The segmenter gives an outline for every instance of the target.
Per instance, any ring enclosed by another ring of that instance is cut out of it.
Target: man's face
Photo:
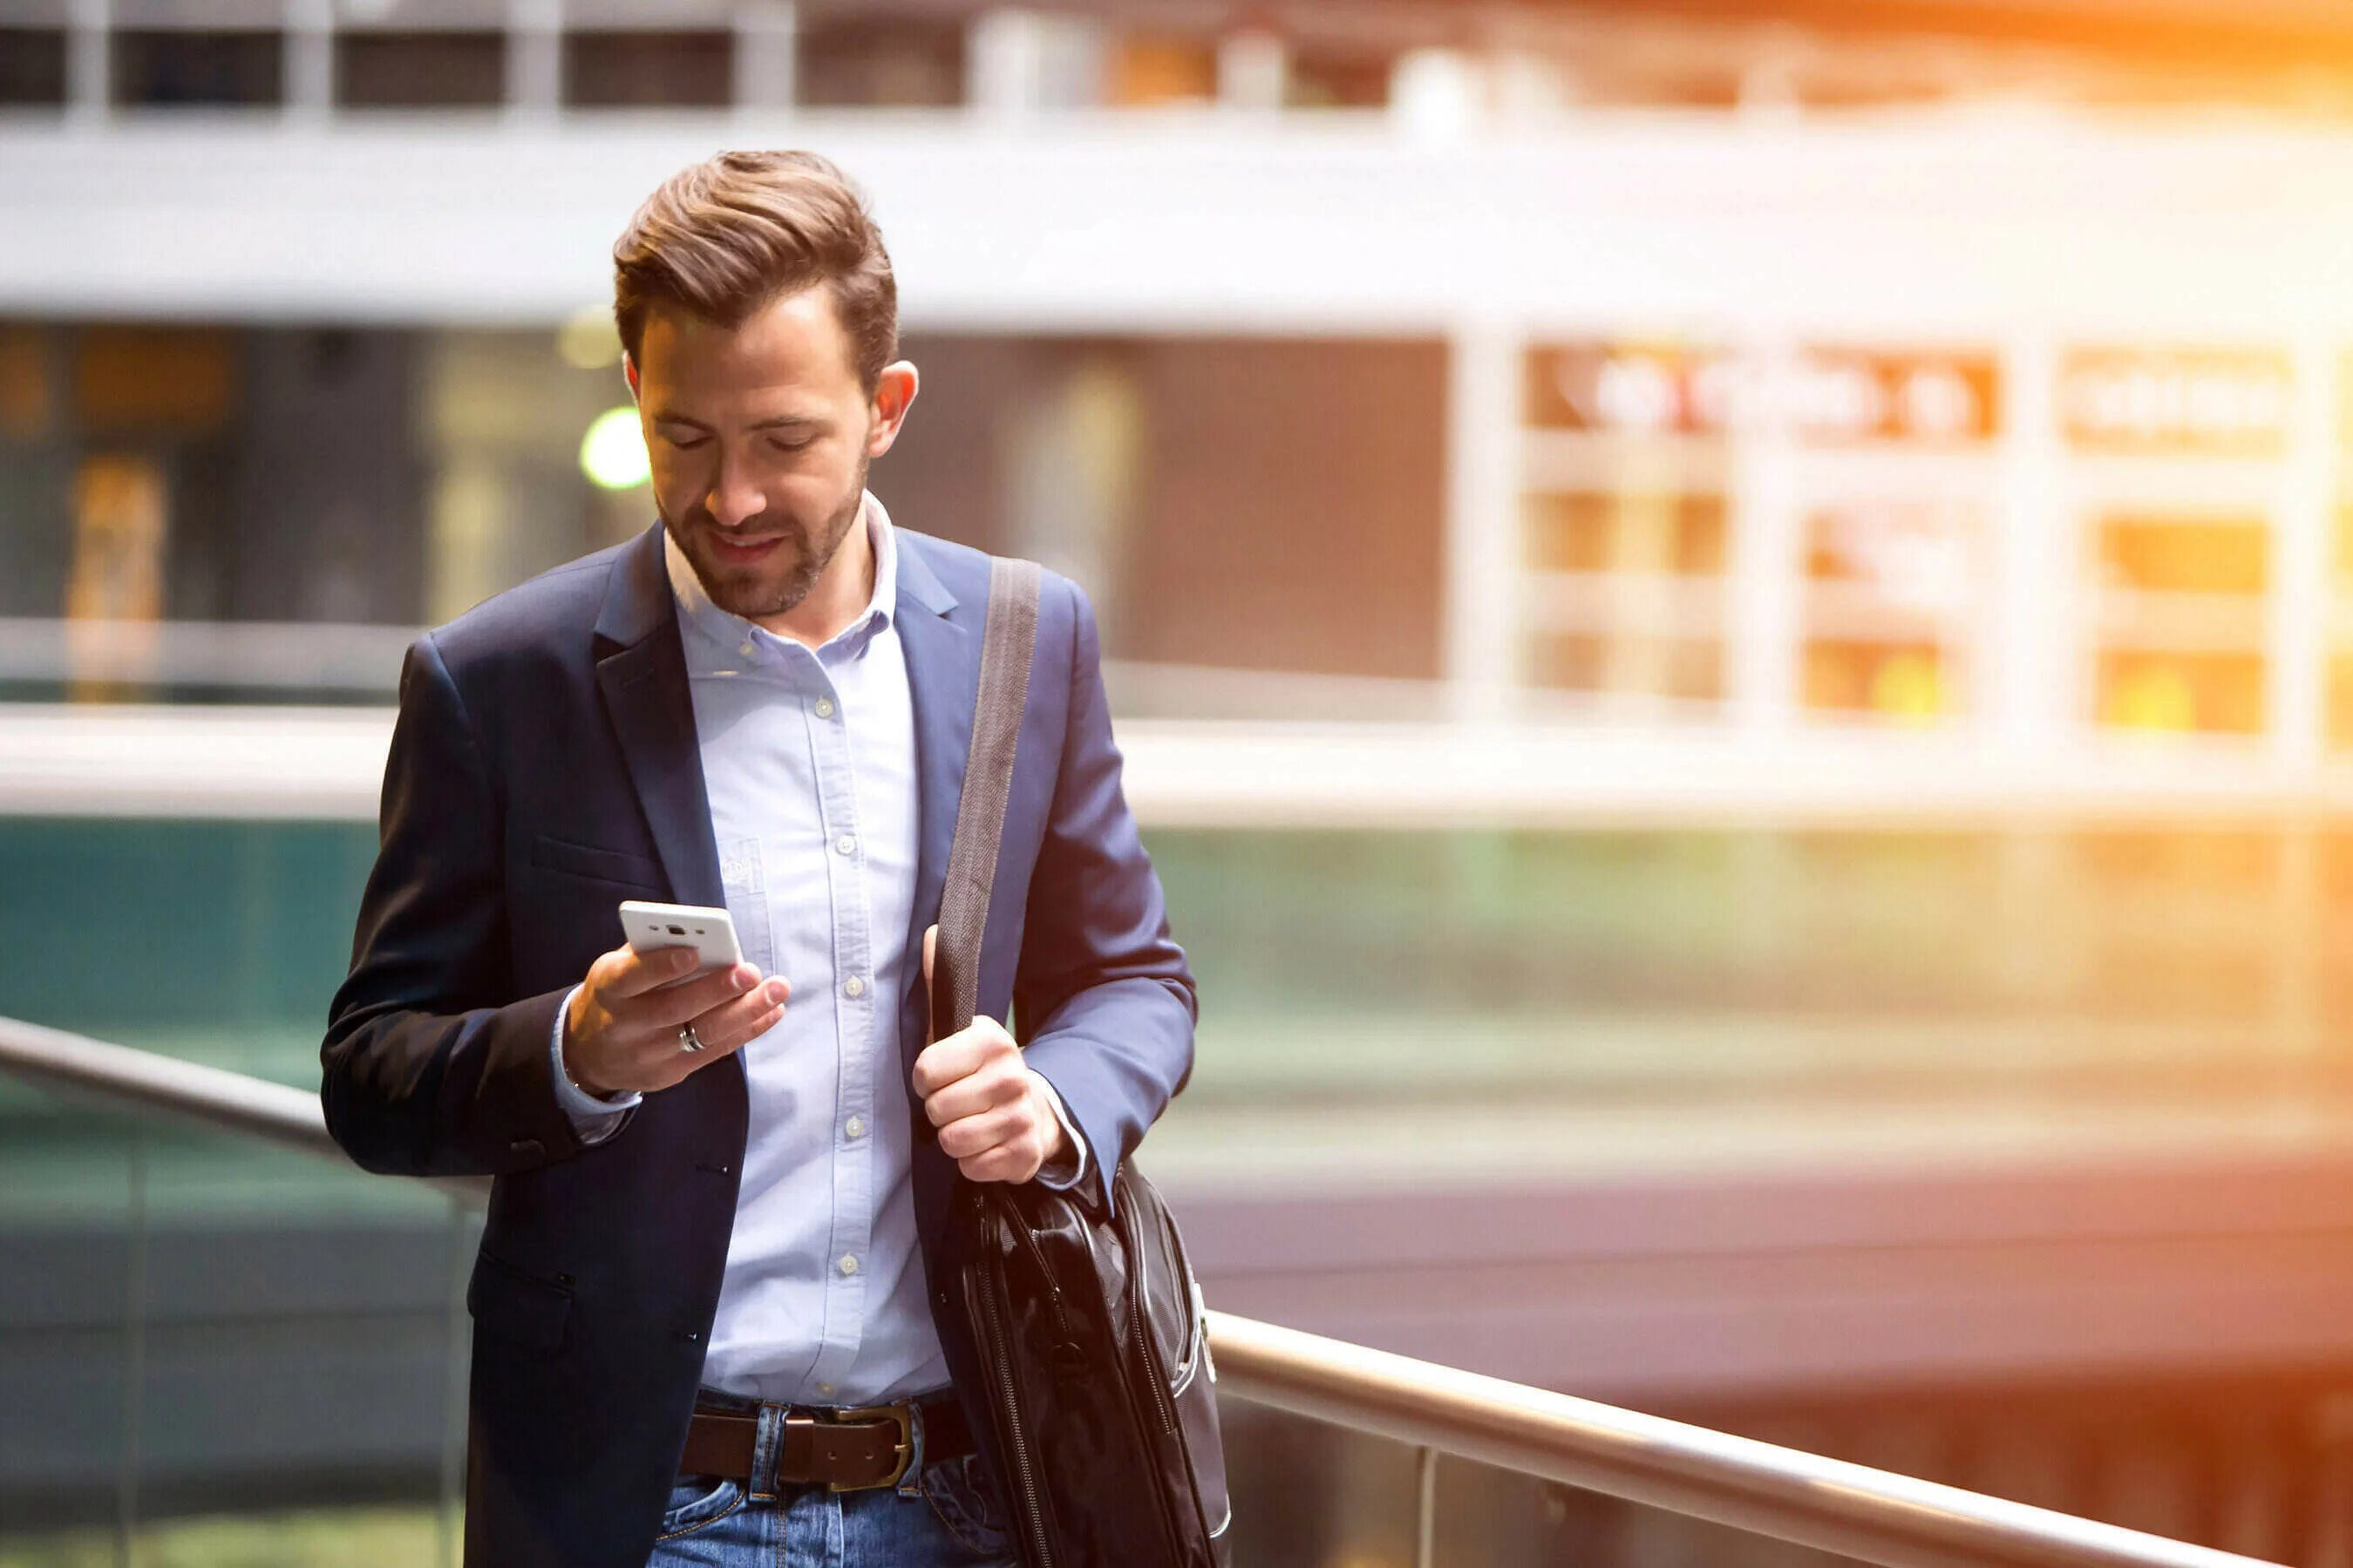
[[[717,605],[754,620],[782,616],[808,597],[860,516],[868,462],[889,447],[915,389],[915,369],[903,362],[887,367],[871,400],[859,384],[850,344],[826,285],[780,298],[732,328],[657,304],[647,315],[637,357],[624,364],[648,443],[657,510]]]

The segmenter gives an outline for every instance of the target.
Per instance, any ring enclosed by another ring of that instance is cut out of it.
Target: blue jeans
[[[673,1488],[648,1568],[1012,1568],[1017,1561],[1003,1505],[976,1456],[925,1466],[919,1415],[912,1466],[901,1486],[833,1494],[823,1484],[785,1487],[780,1494],[750,1492],[743,1481],[711,1476],[681,1476]],[[782,1438],[786,1408],[705,1389],[697,1395],[701,1404],[759,1415],[755,1471],[767,1468]]]

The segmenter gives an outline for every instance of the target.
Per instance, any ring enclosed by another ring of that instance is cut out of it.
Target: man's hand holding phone
[[[782,976],[762,977],[754,967],[744,962],[696,976],[702,957],[693,946],[668,946],[643,952],[627,944],[601,954],[591,965],[565,1016],[563,1052],[566,1070],[584,1090],[605,1097],[628,1090],[649,1092],[674,1085],[699,1068],[731,1054],[772,1027],[783,1016],[791,987]],[[698,1052],[682,1049],[680,1029],[689,1024],[705,1048]]]

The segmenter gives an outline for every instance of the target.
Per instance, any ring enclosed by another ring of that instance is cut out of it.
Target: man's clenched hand
[[[969,1180],[1021,1183],[1030,1181],[1048,1162],[1071,1152],[1045,1079],[1025,1065],[1019,1047],[999,1022],[977,1016],[969,1027],[929,1044],[915,1061],[912,1082],[943,1149]],[[937,926],[924,932],[923,967],[926,996],[930,995]]]

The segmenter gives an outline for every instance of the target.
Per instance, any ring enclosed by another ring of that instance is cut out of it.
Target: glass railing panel
[[[1220,1405],[1235,1509],[1233,1547],[1237,1563],[1323,1564],[1327,1568],[1416,1568],[1421,1561],[1426,1461],[1420,1449],[1229,1396]],[[1562,1564],[1609,1564],[1613,1568],[1674,1568],[1701,1563],[1715,1568],[1835,1568],[1846,1559],[1457,1458],[1439,1456],[1429,1480],[1429,1563],[1479,1564],[1481,1568],[1558,1568]]]
[[[440,1564],[455,1561],[467,1342],[462,1290],[478,1235],[473,1214],[432,1187],[371,1177],[344,1164],[203,1128],[101,1112],[77,1100],[0,1079],[0,1568],[88,1562]]]
[[[69,1105],[0,1076],[0,1564],[127,1563],[134,1540],[138,1457],[132,1444],[141,1380],[133,1375],[143,1324],[134,1308],[144,1185],[136,1163],[139,1126],[133,1121]]]
[[[1226,1394],[1220,1396],[1219,1412],[1233,1512],[1233,1553],[1237,1564],[1354,1564],[1411,1568],[1415,1538],[1415,1455],[1400,1445]]]
[[[1435,1478],[1435,1563],[1478,1563],[1484,1568],[1555,1568],[1561,1563],[1608,1563],[1621,1568],[1672,1568],[1702,1563],[1715,1568],[1848,1568],[1855,1560],[1695,1518],[1451,1457],[1441,1460]]]

